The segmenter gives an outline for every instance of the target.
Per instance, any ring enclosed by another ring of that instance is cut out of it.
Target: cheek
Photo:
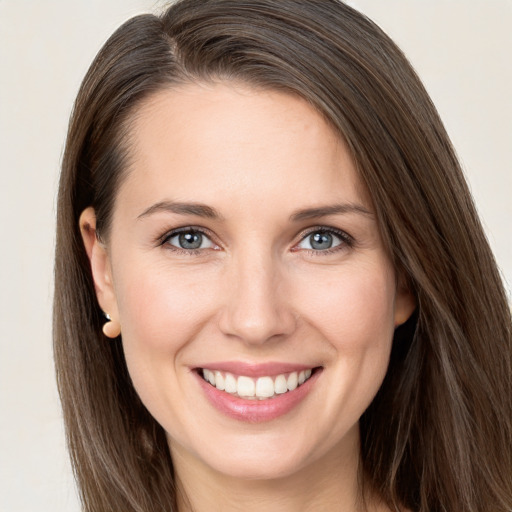
[[[394,316],[395,282],[393,270],[386,264],[347,267],[339,272],[335,272],[329,278],[303,284],[297,292],[303,305],[302,308],[308,319],[336,350],[346,353],[362,354],[366,351],[383,351],[388,353],[394,329]],[[319,282],[324,284],[318,287]]]
[[[205,288],[204,283],[207,276],[199,277],[197,272],[175,271],[132,261],[127,261],[117,267],[118,273],[114,277],[118,307],[121,323],[123,349],[129,373],[133,384],[142,401],[155,418],[161,424],[169,424],[168,411],[178,412],[183,409],[183,404],[175,401],[187,390],[182,389],[183,379],[183,362],[189,343],[194,340],[211,315],[214,299],[210,291],[213,287]],[[131,268],[137,268],[137,272],[130,272]],[[179,392],[166,393],[171,389]]]
[[[119,275],[115,276],[116,288],[125,351],[136,350],[148,355],[178,352],[199,330],[211,313],[214,300],[211,294],[213,276],[206,276],[188,269],[177,269],[160,268],[154,265],[145,265],[140,262],[128,263],[127,268],[119,267]],[[128,268],[137,268],[137,272],[130,272]]]
[[[302,294],[302,300],[310,304],[302,310],[308,311],[306,320],[313,331],[320,334],[323,342],[329,346],[331,356],[326,367],[330,384],[326,393],[319,397],[324,403],[323,413],[332,426],[332,435],[325,440],[333,441],[344,436],[347,431],[355,425],[375,396],[382,383],[388,367],[394,329],[394,309],[395,287],[394,273],[389,266],[378,265],[353,268],[336,274],[322,290],[311,288],[315,293]]]

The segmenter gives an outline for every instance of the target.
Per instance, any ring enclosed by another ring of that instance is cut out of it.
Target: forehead
[[[155,200],[166,195],[179,200],[193,200],[208,203],[229,198],[234,204],[252,197],[279,199],[284,207],[288,200],[302,202],[356,200],[370,206],[369,198],[357,174],[354,164],[342,139],[310,104],[296,95],[228,83],[192,84],[158,92],[144,102],[135,114],[130,125],[130,165],[128,175],[121,188],[120,195],[129,196],[131,202]]]

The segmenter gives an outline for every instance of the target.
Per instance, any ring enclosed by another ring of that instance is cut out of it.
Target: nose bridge
[[[290,334],[295,326],[295,318],[285,293],[286,287],[286,276],[278,257],[274,256],[268,247],[264,249],[246,246],[233,256],[228,274],[228,286],[225,307],[222,313],[221,328],[225,334],[235,336],[239,338],[246,343],[255,344],[260,344],[276,337],[280,337]]]

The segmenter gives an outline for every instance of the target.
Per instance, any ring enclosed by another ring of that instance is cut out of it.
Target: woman
[[[160,17],[145,15],[129,20],[107,41],[84,79],[70,124],[59,191],[55,308],[55,356],[69,444],[85,511],[227,510],[511,511],[511,321],[500,277],[448,137],[422,85],[401,52],[372,22],[337,0],[181,0]]]

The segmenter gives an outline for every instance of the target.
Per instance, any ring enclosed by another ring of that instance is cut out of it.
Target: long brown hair
[[[172,463],[163,430],[147,412],[130,383],[120,341],[108,342],[100,331],[104,320],[96,300],[89,263],[83,247],[78,224],[79,214],[90,205],[96,209],[98,235],[108,240],[111,214],[129,151],[130,123],[140,103],[157,91],[183,83],[216,80],[231,80],[300,95],[320,111],[345,141],[374,202],[382,236],[396,269],[415,293],[418,307],[412,319],[396,331],[389,368],[381,389],[360,421],[363,480],[395,510],[468,512],[481,511],[503,512],[512,510],[512,466],[511,319],[501,279],[450,141],[424,88],[401,51],[375,24],[353,9],[336,0],[180,0],[161,16],[143,15],[129,20],[105,43],[85,77],[72,114],[62,167],[58,203],[54,317],[54,350],[69,447],[85,510],[92,512],[160,512],[175,510],[176,492]]]

